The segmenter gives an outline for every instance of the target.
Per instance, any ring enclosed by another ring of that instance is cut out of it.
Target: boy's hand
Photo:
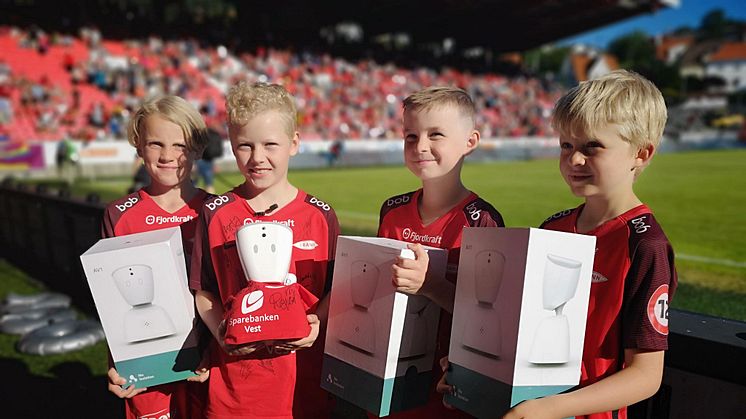
[[[264,346],[264,342],[256,342],[243,345],[233,345],[225,343],[225,337],[226,329],[225,320],[222,320],[218,326],[218,333],[220,337],[218,340],[219,343],[224,352],[232,356],[241,356],[248,355],[252,353],[261,347]]]
[[[400,257],[402,256],[397,257],[396,263],[392,265],[393,278],[392,283],[396,290],[408,294],[418,294],[422,289],[425,282],[429,260],[428,254],[420,244],[408,244],[407,247],[413,251],[415,255],[415,260]]]
[[[443,394],[453,394],[455,391],[455,387],[447,383],[446,378],[448,367],[448,358],[447,356],[440,359],[439,363],[441,367],[443,373],[441,377],[436,386],[436,392]],[[445,402],[445,398],[443,398],[442,402],[445,407],[449,409],[455,409],[454,407]]]
[[[287,342],[278,342],[273,345],[273,350],[277,353],[288,353],[299,349],[308,348],[312,346],[319,335],[320,321],[316,314],[307,314],[307,320],[311,329],[309,335],[306,337],[295,341]]]
[[[209,379],[210,373],[209,369],[208,369],[204,367],[200,367],[202,368],[197,368],[194,372],[196,375],[187,378],[187,381],[198,382],[203,383]]]
[[[146,388],[135,388],[134,384],[125,388],[121,387],[127,384],[127,380],[119,375],[115,368],[111,367],[108,371],[107,375],[108,377],[108,390],[119,398],[131,398],[148,389]]]
[[[208,380],[210,375],[209,361],[203,356],[197,368],[194,370],[195,376],[188,377],[187,380],[188,381],[203,383]]]

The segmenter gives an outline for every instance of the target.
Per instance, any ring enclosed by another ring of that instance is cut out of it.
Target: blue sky
[[[614,39],[620,36],[636,30],[641,30],[652,35],[662,34],[684,25],[698,27],[703,16],[713,9],[719,8],[725,11],[725,15],[731,19],[746,20],[746,0],[680,0],[679,8],[666,8],[655,13],[642,15],[568,38],[559,41],[560,44],[577,43],[582,43],[604,48]]]

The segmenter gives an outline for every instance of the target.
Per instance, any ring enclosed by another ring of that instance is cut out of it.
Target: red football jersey
[[[142,189],[112,202],[105,209],[102,225],[102,237],[106,238],[155,230],[172,227],[181,226],[182,240],[188,262],[191,252],[195,229],[195,221],[208,193],[199,188],[195,195],[185,206],[171,214],[158,206],[149,194]],[[181,381],[155,386],[131,398],[125,400],[126,418],[131,419],[146,417],[169,417],[200,418],[207,388],[206,384]]]
[[[596,236],[597,240],[583,353],[580,387],[589,385],[613,374],[624,367],[624,349],[667,350],[668,320],[668,307],[677,287],[677,276],[674,265],[674,254],[670,243],[648,207],[640,205],[584,234]],[[576,233],[577,219],[582,210],[582,206],[558,213],[545,220],[540,228]],[[605,412],[581,417],[590,419],[627,418],[627,408],[615,412]]]
[[[473,193],[444,215],[427,225],[423,225],[418,209],[418,203],[423,189],[418,190],[384,200],[380,213],[378,236],[396,239],[449,250],[446,278],[455,284],[458,270],[462,233],[464,227],[503,227],[504,223],[501,215],[494,207]],[[442,394],[435,392],[435,384],[441,378],[439,360],[448,353],[452,318],[451,313],[441,310],[437,344],[433,370],[433,381],[428,405],[418,408],[393,414],[389,417],[402,418],[406,417],[419,418],[447,418],[470,417],[461,411],[446,409],[442,403]]]
[[[268,215],[260,215],[248,204],[242,185],[223,195],[209,198],[203,208],[196,234],[190,281],[192,289],[209,291],[220,297],[224,307],[229,299],[246,287],[246,281],[236,248],[235,233],[244,224],[256,222],[279,222],[293,229],[294,242],[290,270],[296,277],[299,284],[319,298],[323,297],[331,285],[327,279],[331,271],[329,264],[333,259],[339,227],[335,213],[329,205],[300,190],[292,202]],[[212,347],[214,365],[211,371],[207,414],[212,417],[247,417],[266,416],[287,417],[303,415],[329,414],[329,395],[320,388],[320,372],[324,338],[320,335],[313,348],[298,351],[298,384],[295,392],[298,396],[293,405],[293,393],[296,381],[296,354],[277,356],[261,350],[244,357],[229,357],[214,341]]]
[[[263,341],[286,340],[296,340],[307,337],[311,331],[306,315],[318,303],[318,298],[297,283],[286,285],[251,281],[247,287],[226,302],[226,325],[225,342],[234,345]]]

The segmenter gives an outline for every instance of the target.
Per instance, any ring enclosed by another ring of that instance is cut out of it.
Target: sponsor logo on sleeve
[[[303,250],[312,250],[319,246],[318,245],[315,241],[311,240],[307,240],[303,241],[300,241],[293,244],[294,247]]]
[[[607,282],[608,278],[599,273],[595,271],[592,272],[592,277],[591,282],[594,283],[600,283]]]
[[[228,202],[229,198],[226,196],[219,196],[217,197],[211,201],[205,204],[207,208],[211,211],[213,211],[220,206]]]
[[[477,203],[473,202],[470,204],[465,208],[468,215],[471,220],[475,221],[479,220],[481,214],[481,210],[476,207],[476,204]]]
[[[663,335],[668,335],[668,329],[669,289],[667,283],[658,287],[653,293],[650,298],[647,305],[647,313],[648,319],[652,327],[659,333]]]
[[[135,197],[130,197],[124,203],[120,204],[115,204],[115,207],[121,212],[123,212],[129,208],[130,208],[139,201],[139,199]]]
[[[566,216],[572,213],[572,209],[568,209],[563,211],[562,211],[555,214],[547,218],[544,222],[548,222],[552,220],[558,219]]]
[[[314,197],[310,197],[309,203],[325,210],[325,211],[329,211],[331,208],[329,205],[322,201]]]
[[[391,206],[400,205],[408,203],[411,199],[409,195],[405,195],[396,197],[392,198],[386,200],[386,206],[391,207]]]
[[[646,216],[642,216],[631,220],[631,222],[635,231],[635,233],[640,234],[646,232],[651,226],[648,224],[646,224]]]

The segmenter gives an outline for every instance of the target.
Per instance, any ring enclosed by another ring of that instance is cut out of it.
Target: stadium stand
[[[224,47],[203,47],[193,40],[167,41],[154,36],[144,40],[105,41],[95,29],[83,28],[77,37],[55,34],[51,36],[38,29],[23,30],[13,27],[0,28],[0,48],[6,76],[0,79],[0,92],[9,99],[10,116],[4,127],[12,140],[57,140],[67,137],[85,140],[100,138],[123,138],[128,113],[145,97],[160,93],[176,94],[184,97],[200,109],[209,124],[221,130],[224,117],[223,91],[238,79],[283,83],[297,98],[303,139],[352,139],[399,138],[400,101],[409,93],[429,85],[454,85],[466,88],[475,100],[479,110],[478,125],[484,137],[546,136],[551,134],[549,119],[552,106],[562,90],[558,83],[525,76],[509,77],[497,74],[474,74],[447,68],[439,70],[424,68],[409,69],[367,60],[354,62],[324,54],[296,53],[288,50],[259,48],[254,54],[234,55]]]

